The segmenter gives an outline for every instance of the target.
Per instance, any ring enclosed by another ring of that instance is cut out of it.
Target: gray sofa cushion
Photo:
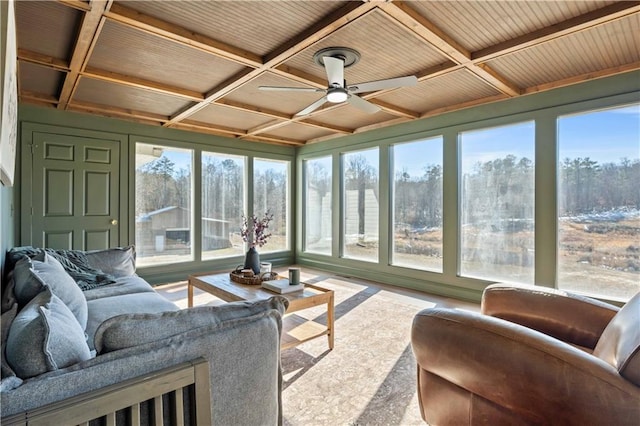
[[[86,251],[86,257],[90,265],[94,268],[102,271],[115,277],[124,277],[133,275],[136,270],[136,254],[134,245],[126,247],[119,247],[102,250]]]
[[[105,297],[109,297],[126,294],[149,292],[155,293],[155,291],[149,283],[137,275],[132,276],[116,278],[116,283],[110,284],[93,289],[85,291],[84,295],[87,301]]]
[[[138,313],[118,316],[108,319],[101,324],[96,332],[94,339],[95,347],[98,353],[104,353],[135,346],[163,339],[202,327],[220,324],[224,322],[253,315],[268,309],[274,309],[281,310],[282,315],[289,302],[283,297],[275,296],[267,300],[252,302],[235,302],[217,306],[203,306],[171,312],[154,313],[144,314]]]
[[[69,308],[46,287],[20,311],[12,323],[9,332],[6,349],[7,360],[18,376],[23,379],[36,376],[46,372],[66,367],[91,358],[91,354],[85,339],[84,331]]]
[[[96,331],[102,322],[108,319],[122,314],[143,313],[156,313],[168,311],[175,311],[180,309],[174,304],[155,292],[142,292],[144,293],[125,294],[109,297],[105,297],[88,301],[89,315],[86,331],[88,338],[88,344],[91,349],[95,349],[94,344],[94,338]]]
[[[24,306],[47,286],[51,289],[51,292],[63,301],[75,316],[83,329],[86,327],[88,314],[87,309],[87,303],[84,294],[73,279],[56,259],[44,252],[31,259],[25,256],[16,263],[13,276],[14,282],[14,292],[20,306]]]

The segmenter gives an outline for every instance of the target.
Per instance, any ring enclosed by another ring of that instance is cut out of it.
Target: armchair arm
[[[526,422],[541,424],[631,424],[640,417],[640,389],[622,378],[613,367],[601,360],[576,348],[538,332],[500,319],[463,311],[440,309],[426,309],[415,317],[412,329],[412,343],[419,369],[425,370],[499,407]],[[482,402],[471,396],[470,417]]]
[[[538,287],[534,288],[530,287],[498,284],[488,286],[483,293],[481,312],[486,315],[497,317],[519,324],[557,338],[563,341],[588,348],[593,350],[605,328],[618,311],[618,307],[589,298],[557,290]]]

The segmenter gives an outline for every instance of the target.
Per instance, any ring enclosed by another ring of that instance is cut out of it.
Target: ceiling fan
[[[326,102],[337,104],[345,101],[358,108],[368,113],[374,113],[380,110],[378,106],[358,96],[357,93],[369,92],[400,87],[412,86],[417,83],[417,77],[409,76],[373,81],[351,85],[347,85],[344,76],[344,69],[356,63],[360,58],[360,54],[353,49],[342,47],[331,47],[320,50],[314,54],[314,61],[325,68],[329,86],[325,89],[314,88],[267,86],[259,86],[259,90],[274,91],[321,92],[326,92],[324,96],[294,115],[299,116],[307,115],[319,108]]]

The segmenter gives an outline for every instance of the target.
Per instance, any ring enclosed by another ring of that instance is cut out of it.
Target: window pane
[[[528,122],[509,126],[460,133],[462,190],[461,199],[461,260],[460,271],[461,275],[495,281],[504,281],[534,284],[534,148],[535,144],[534,123]]]
[[[305,217],[305,251],[322,254],[331,255],[332,247],[332,207],[331,203],[332,199],[332,157],[326,157],[305,161],[304,166],[306,181],[306,188],[305,193],[306,199],[303,205]]]
[[[135,231],[137,259],[137,266],[143,266],[187,261],[193,259],[191,247],[191,195],[192,187],[191,176],[193,152],[189,150],[137,143],[136,148],[136,171],[135,180],[136,184],[135,205],[136,216]]]
[[[208,259],[244,254],[243,242],[239,232],[242,222],[242,215],[245,210],[245,184],[244,180],[245,172],[245,157],[218,154],[202,152],[202,259]]]
[[[266,212],[273,214],[273,219],[269,225],[269,231],[272,235],[268,240],[266,245],[258,250],[262,253],[288,249],[288,228],[289,190],[289,161],[257,159],[254,162],[254,213],[259,220],[263,218]]]
[[[344,256],[356,259],[378,262],[378,233],[379,211],[378,188],[379,170],[378,172],[379,156],[378,148],[369,150],[343,154],[344,186],[343,190],[344,198]]]
[[[563,117],[558,120],[559,142],[559,234],[558,285],[563,289],[627,299],[640,290],[640,161],[640,105],[625,107]]]
[[[394,232],[392,264],[396,265],[442,272],[442,186],[442,136],[426,140],[400,144],[393,146],[393,160],[394,186],[393,194]]]

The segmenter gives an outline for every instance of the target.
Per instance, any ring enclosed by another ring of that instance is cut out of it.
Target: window
[[[192,183],[191,171],[193,154],[192,150],[138,143],[136,143],[136,166],[135,181],[136,185],[135,204],[135,232],[137,259],[138,266],[172,263],[193,260],[191,243],[192,237],[191,221],[192,213],[191,205]]]
[[[202,152],[202,197],[201,201],[202,209],[202,259],[209,259],[244,254],[243,242],[239,233],[242,219],[242,215],[245,211],[245,157]]]
[[[558,122],[559,168],[558,213],[559,248],[558,257],[558,288],[600,295],[604,295],[628,299],[640,289],[640,172],[640,105],[636,105],[561,117]]]
[[[329,156],[305,161],[304,162],[305,188],[304,217],[304,237],[305,251],[315,253],[331,255],[332,249],[332,158]]]
[[[289,245],[288,230],[289,194],[289,174],[290,162],[266,159],[254,159],[254,196],[253,211],[258,219],[263,218],[266,212],[273,213],[273,219],[269,226],[269,230],[272,235],[265,246],[260,249],[261,253],[288,249]]]
[[[461,188],[460,207],[461,214],[460,233],[461,239],[460,252],[461,258],[460,275],[495,281],[504,281],[534,284],[534,149],[535,144],[534,123],[528,122],[500,127],[460,133]]]
[[[378,185],[379,173],[378,169],[379,159],[379,152],[376,148],[368,150],[343,154],[342,165],[344,176],[343,188],[344,204],[344,229],[343,256],[351,258],[374,262],[378,262],[379,202]]]
[[[425,140],[393,145],[393,253],[392,264],[396,265],[442,272],[442,200],[443,192],[442,181],[443,165],[442,136]]]

